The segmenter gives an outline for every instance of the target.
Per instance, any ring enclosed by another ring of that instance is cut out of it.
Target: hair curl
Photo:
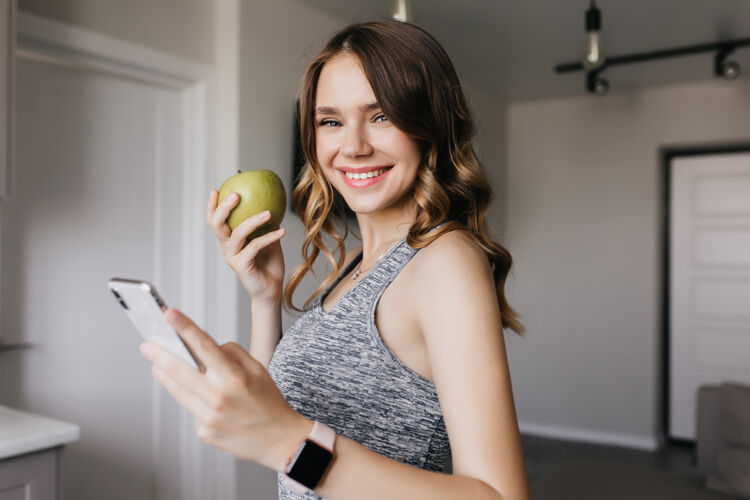
[[[292,304],[293,292],[309,270],[315,275],[313,264],[321,251],[334,268],[303,306],[306,310],[317,295],[333,282],[344,267],[346,252],[344,241],[349,231],[346,218],[346,202],[325,177],[316,154],[314,112],[317,83],[324,64],[339,53],[348,52],[357,58],[384,113],[395,126],[417,141],[423,154],[414,187],[414,197],[417,207],[416,219],[409,229],[406,241],[413,249],[423,248],[446,232],[462,229],[483,249],[491,263],[502,325],[522,335],[525,329],[505,298],[504,286],[513,261],[510,253],[491,238],[485,220],[485,214],[493,196],[490,184],[473,148],[475,126],[455,70],[445,51],[433,37],[414,25],[389,19],[375,21],[351,24],[332,36],[304,73],[300,88],[300,124],[301,144],[306,160],[297,185],[292,194],[292,206],[305,225],[306,235],[302,248],[303,262],[291,273],[283,294],[285,309],[303,312]],[[334,239],[339,256],[335,258],[322,241],[323,232]],[[446,225],[427,235],[435,226],[444,220]],[[336,225],[343,227],[343,236]]]

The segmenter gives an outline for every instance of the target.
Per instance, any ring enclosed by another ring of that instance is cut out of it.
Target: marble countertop
[[[0,405],[0,460],[23,454],[42,450],[76,441],[80,438],[80,427],[77,425]]]

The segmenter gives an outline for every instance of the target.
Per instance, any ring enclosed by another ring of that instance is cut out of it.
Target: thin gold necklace
[[[359,265],[357,270],[352,277],[352,280],[356,280],[362,272],[364,273],[372,269],[376,265],[384,258],[386,254],[394,245],[393,246],[382,252],[378,258],[371,266],[366,269],[362,270],[361,268],[362,262],[360,261]]]

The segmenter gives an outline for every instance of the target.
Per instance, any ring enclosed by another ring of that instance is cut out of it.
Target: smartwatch
[[[319,484],[334,459],[334,445],[336,434],[331,428],[315,420],[311,433],[302,443],[297,450],[289,459],[282,480],[284,484],[298,494],[303,494],[310,490],[314,490]]]

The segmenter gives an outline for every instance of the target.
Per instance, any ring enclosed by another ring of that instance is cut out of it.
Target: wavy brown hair
[[[419,144],[422,154],[413,193],[417,206],[416,219],[409,229],[406,241],[411,248],[423,248],[446,232],[464,230],[485,252],[491,264],[503,326],[521,334],[526,330],[505,298],[504,286],[513,261],[509,252],[490,237],[484,216],[494,195],[473,147],[475,126],[454,67],[441,45],[430,35],[414,25],[389,19],[350,24],[332,36],[304,73],[299,91],[301,145],[306,161],[292,195],[292,206],[305,225],[306,235],[302,248],[303,262],[291,273],[283,294],[285,310],[304,311],[293,306],[291,295],[309,270],[315,275],[313,264],[322,251],[334,269],[302,306],[306,309],[321,292],[334,281],[344,267],[346,252],[344,241],[349,231],[346,218],[346,202],[327,180],[317,157],[314,118],[315,98],[320,72],[328,60],[345,51],[358,59],[380,106],[389,121]],[[339,255],[336,259],[323,242],[323,232],[334,239]],[[439,222],[446,222],[441,228],[427,235]],[[343,236],[337,227],[343,227]]]

